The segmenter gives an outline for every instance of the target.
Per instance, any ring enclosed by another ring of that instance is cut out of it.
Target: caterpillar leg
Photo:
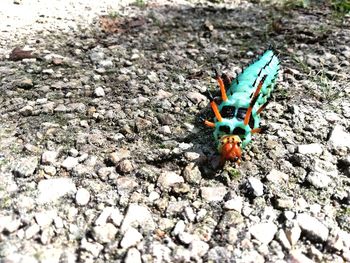
[[[222,73],[221,77],[223,81],[226,91],[227,90],[230,88],[233,78],[225,73]]]
[[[212,109],[217,120],[220,122],[222,121],[222,117],[219,110],[217,105],[211,93],[208,90],[208,94],[210,99],[210,105]]]
[[[215,128],[215,123],[209,121],[205,119],[201,118],[201,120],[204,124],[205,125],[208,127],[213,128]]]
[[[261,126],[263,127],[256,128],[251,130],[251,132],[252,134],[257,133],[263,133],[267,131],[268,129],[268,127],[266,126]]]
[[[266,102],[257,110],[257,114],[259,114],[264,110],[267,105],[268,105],[269,101]]]
[[[262,79],[260,81],[256,89],[250,102],[250,104],[247,110],[247,112],[244,119],[244,125],[248,125],[249,121],[251,116],[252,110],[257,100],[262,87],[267,76],[268,75],[264,75]]]
[[[215,72],[216,78],[220,88],[222,100],[225,101],[228,99],[227,97],[225,85],[223,80],[220,76],[218,72],[219,71],[215,69]]]

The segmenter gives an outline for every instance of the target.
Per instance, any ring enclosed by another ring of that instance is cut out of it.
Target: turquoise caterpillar
[[[241,156],[241,147],[243,150],[251,140],[253,134],[261,131],[260,125],[260,114],[267,104],[270,96],[275,86],[279,70],[279,60],[272,50],[268,48],[260,58],[246,68],[234,80],[224,74],[220,77],[218,73],[216,76],[221,92],[221,96],[222,102],[218,105],[210,94],[210,105],[215,115],[214,122],[203,120],[205,125],[214,129],[214,138],[218,145],[218,150],[221,154],[221,162],[224,163],[227,159],[235,162],[240,162]]]

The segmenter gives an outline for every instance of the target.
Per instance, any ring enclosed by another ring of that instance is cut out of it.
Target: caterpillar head
[[[242,152],[240,147],[241,143],[241,140],[239,136],[235,135],[229,135],[221,137],[218,149],[221,154],[221,163],[223,164],[228,160],[235,162],[240,163],[241,156]]]

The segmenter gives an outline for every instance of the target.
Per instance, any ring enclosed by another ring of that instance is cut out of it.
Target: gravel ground
[[[349,17],[342,16],[323,4],[302,8],[275,6],[246,1],[126,1],[76,1],[2,1],[0,11],[0,253],[1,262],[292,262],[350,262],[350,77],[350,34]],[[271,43],[280,55],[282,69],[274,95],[263,116],[268,132],[258,135],[245,151],[242,164],[238,167],[228,163],[223,169],[217,169],[217,155],[211,131],[200,124],[199,117],[212,116],[205,93],[208,89],[215,93],[218,89],[212,74],[212,66],[217,65],[234,76]]]

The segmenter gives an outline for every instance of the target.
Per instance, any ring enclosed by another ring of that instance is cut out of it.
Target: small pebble
[[[88,190],[84,188],[79,188],[77,192],[75,198],[77,204],[81,206],[83,206],[87,204],[88,204],[88,203],[90,199],[90,194]]]

